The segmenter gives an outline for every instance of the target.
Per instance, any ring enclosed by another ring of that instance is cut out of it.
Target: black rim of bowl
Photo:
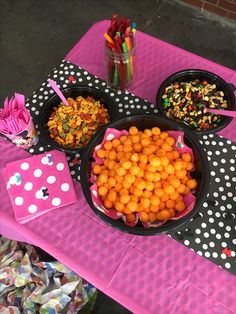
[[[228,102],[229,108],[228,106],[227,110],[236,110],[236,105],[234,93],[234,87],[232,83],[228,83],[217,75],[211,72],[205,70],[195,69],[187,69],[185,70],[179,71],[169,76],[163,81],[158,90],[156,96],[156,104],[158,108],[160,115],[165,117],[169,120],[176,120],[167,117],[163,109],[162,96],[166,87],[175,82],[188,81],[195,79],[205,79],[212,84],[216,84],[217,88],[224,91],[225,95],[224,97]],[[231,122],[233,118],[231,117],[222,116],[222,123],[217,127],[209,129],[202,131],[196,131],[192,129],[187,125],[183,122],[179,121],[178,123],[185,126],[197,135],[200,135],[218,132],[223,129]]]
[[[197,138],[186,128],[181,126],[175,122],[165,119],[164,117],[148,115],[138,115],[125,118],[108,124],[93,137],[86,149],[82,157],[81,164],[81,184],[84,195],[89,205],[96,214],[103,220],[110,225],[118,229],[127,233],[146,236],[155,235],[168,232],[178,228],[190,220],[200,208],[205,200],[208,192],[210,179],[208,160],[204,151],[200,145]],[[203,167],[201,182],[198,193],[199,196],[196,200],[194,208],[186,215],[178,220],[171,220],[159,227],[152,227],[148,228],[140,227],[132,227],[125,224],[121,219],[115,220],[112,219],[101,212],[92,204],[90,189],[91,184],[89,179],[91,171],[90,166],[93,160],[92,154],[95,146],[101,143],[106,129],[110,127],[119,129],[119,125],[122,123],[126,123],[131,125],[135,125],[134,119],[137,120],[151,120],[155,119],[156,123],[155,125],[158,126],[158,122],[164,124],[168,123],[167,131],[172,129],[184,131],[184,135],[185,143],[193,147],[197,153],[199,158],[199,162]]]
[[[85,150],[86,146],[79,148],[73,148],[65,147],[61,146],[57,143],[50,137],[47,125],[48,119],[50,115],[53,110],[53,108],[59,106],[61,100],[57,94],[53,94],[53,96],[45,103],[41,109],[40,114],[39,124],[40,138],[45,145],[48,145],[54,149],[57,149],[64,152],[69,153],[78,153],[82,154]],[[110,117],[110,121],[116,121],[118,114],[114,100],[110,96],[103,92],[98,89],[87,86],[81,85],[74,85],[60,90],[66,98],[70,97],[74,98],[81,95],[84,96],[91,96],[96,100],[100,100],[102,104],[104,104],[108,111]],[[103,126],[93,134],[90,140],[90,142],[94,135],[98,132]]]

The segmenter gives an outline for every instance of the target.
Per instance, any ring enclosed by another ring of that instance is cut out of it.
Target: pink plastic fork
[[[70,106],[70,105],[60,90],[57,85],[55,81],[53,80],[48,80],[48,81],[50,85],[56,93],[60,98],[62,101],[66,106]]]
[[[221,115],[228,116],[236,118],[236,111],[226,110],[221,110],[215,109],[205,108],[207,109],[207,113],[208,112],[215,114]]]

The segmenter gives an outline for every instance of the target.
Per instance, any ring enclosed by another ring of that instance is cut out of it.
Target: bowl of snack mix
[[[121,119],[108,124],[106,128],[97,133],[89,143],[82,157],[81,170],[81,183],[83,192],[88,203],[93,211],[105,222],[122,231],[139,235],[154,235],[167,232],[179,227],[191,219],[201,207],[208,193],[209,181],[208,161],[203,149],[199,144],[197,138],[185,127],[163,117],[148,115],[141,115]]]
[[[196,134],[202,134],[218,132],[227,126],[231,122],[232,118],[207,112],[206,108],[225,110],[236,110],[236,105],[234,92],[235,88],[232,84],[228,83],[217,75],[207,71],[194,69],[192,70],[185,70],[177,72],[165,79],[158,90],[156,97],[156,103],[160,113],[166,117],[166,118],[174,120],[179,123],[184,124],[192,131]]]
[[[70,106],[64,105],[57,95],[55,95],[47,101],[47,103],[42,107],[41,118],[39,127],[41,138],[46,144],[51,146],[56,149],[69,153],[82,152],[88,144],[92,136],[102,127],[106,124],[115,119],[116,115],[116,110],[113,100],[106,94],[97,89],[85,86],[75,85],[61,90],[63,94],[66,98],[70,105]]]

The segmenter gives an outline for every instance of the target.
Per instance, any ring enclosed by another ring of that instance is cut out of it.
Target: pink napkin
[[[25,223],[53,209],[67,205],[77,201],[72,179],[70,173],[65,153],[54,150],[42,154],[37,155],[24,159],[8,163],[4,171],[4,177],[6,185],[14,210],[16,220],[20,223]]]

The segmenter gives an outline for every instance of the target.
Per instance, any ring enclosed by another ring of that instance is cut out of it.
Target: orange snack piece
[[[98,149],[96,153],[99,158],[104,158],[106,156],[106,152],[102,149]]]
[[[135,222],[136,218],[134,213],[131,213],[126,215],[126,220],[128,223],[132,223]]]

